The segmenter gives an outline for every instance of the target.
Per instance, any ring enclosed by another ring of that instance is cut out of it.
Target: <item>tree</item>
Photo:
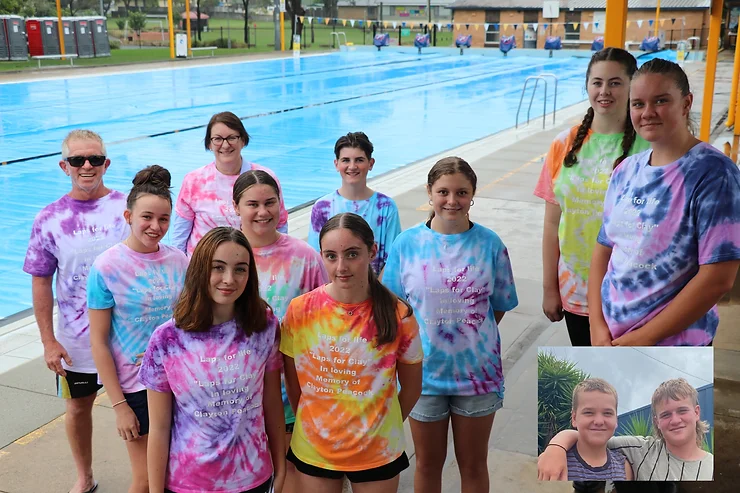
[[[99,8],[99,4],[98,0],[62,0],[61,3],[62,9],[66,8],[71,16],[73,16],[80,11],[85,10],[90,10],[97,11]]]
[[[18,15],[21,11],[21,0],[0,0],[0,15]]]
[[[201,21],[201,11],[208,11],[208,13],[211,13],[219,0],[196,0],[196,27],[197,35],[199,42],[201,39],[202,28]]]
[[[291,38],[288,46],[292,45],[293,37],[297,34],[302,36],[303,23],[292,21],[297,16],[305,16],[305,10],[301,4],[301,0],[286,0],[286,18],[291,20]]]
[[[244,41],[249,48],[249,6],[250,0],[242,0],[242,4],[244,8]]]
[[[139,43],[140,48],[141,46],[141,33],[144,28],[146,24],[146,17],[143,13],[139,12],[132,12],[128,17],[129,26],[136,32]]]

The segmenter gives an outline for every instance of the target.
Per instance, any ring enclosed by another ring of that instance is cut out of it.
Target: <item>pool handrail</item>
[[[345,37],[344,38],[344,43],[346,47],[347,43],[347,37],[345,32],[336,32],[332,31],[331,34],[332,40],[334,36],[336,36],[338,48],[342,46],[340,38],[340,35]]]
[[[519,122],[519,116],[525,92],[528,86],[530,80],[534,80],[534,87],[531,95],[527,113],[527,125],[530,121],[531,109],[539,81],[542,80],[545,86],[544,90],[545,90],[543,101],[543,129],[545,129],[547,112],[546,113],[547,101],[547,95],[548,77],[552,77],[555,81],[554,88],[555,92],[554,96],[553,113],[553,124],[555,123],[556,111],[557,91],[558,77],[551,73],[546,73],[535,76],[530,76],[526,78],[522,91],[516,115],[515,128],[518,128]]]

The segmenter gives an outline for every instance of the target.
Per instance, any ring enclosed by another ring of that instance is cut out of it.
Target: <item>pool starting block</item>
[[[562,38],[559,36],[546,36],[544,48],[549,51],[549,57],[552,58],[554,50],[562,50]]]
[[[514,35],[509,36],[503,35],[500,39],[499,47],[501,52],[506,56],[510,50],[516,47],[516,39]]]
[[[387,33],[383,33],[379,34],[376,34],[373,42],[374,44],[378,49],[379,52],[383,46],[389,46],[390,42],[390,35]]]
[[[605,37],[602,36],[594,38],[594,39],[591,46],[591,50],[594,51],[599,51],[603,49],[604,49],[604,38]]]
[[[421,54],[421,49],[430,46],[430,34],[422,34],[420,33],[415,35],[414,46],[418,48],[418,53]]]
[[[456,37],[455,43],[456,47],[460,48],[460,54],[462,55],[465,47],[470,48],[472,44],[472,35],[465,35],[461,34]]]
[[[640,45],[640,50],[648,52],[656,52],[660,50],[660,41],[658,37],[652,36],[648,36],[643,39]]]

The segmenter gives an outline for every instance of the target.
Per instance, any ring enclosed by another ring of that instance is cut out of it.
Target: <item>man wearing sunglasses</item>
[[[98,254],[126,238],[130,229],[122,216],[127,204],[125,194],[105,188],[103,177],[110,164],[101,137],[90,130],[73,130],[62,143],[62,159],[58,165],[72,181],[71,191],[42,210],[35,218],[23,270],[32,275],[33,306],[44,349],[44,357],[48,368],[56,374],[58,395],[66,400],[66,413],[65,426],[77,473],[77,480],[69,493],[89,493],[97,488],[92,469],[92,407],[99,389],[98,378],[91,351],[86,300],[87,275],[92,264]],[[54,295],[52,289],[52,282],[55,272],[57,301],[59,306],[56,332],[53,327]]]

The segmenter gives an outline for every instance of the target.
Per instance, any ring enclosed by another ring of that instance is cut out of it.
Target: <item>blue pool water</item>
[[[388,51],[336,53],[330,55],[289,59],[0,85],[0,163],[0,172],[0,319],[31,307],[30,277],[21,271],[33,219],[40,209],[69,191],[69,180],[58,167],[61,140],[71,129],[85,127],[99,132],[106,142],[112,164],[105,178],[107,186],[126,192],[136,171],[149,164],[160,164],[171,170],[175,195],[186,172],[212,161],[212,154],[204,149],[204,126],[213,113],[228,110],[243,118],[252,140],[244,152],[245,159],[273,168],[281,180],[288,208],[309,202],[339,186],[339,178],[332,164],[334,141],[345,132],[361,130],[367,133],[376,147],[373,176],[514,126],[520,91],[527,76],[548,72],[559,76],[558,105],[559,109],[585,99],[584,78],[588,58],[491,57],[437,53],[420,55]],[[532,117],[542,112],[541,91],[532,106]]]

